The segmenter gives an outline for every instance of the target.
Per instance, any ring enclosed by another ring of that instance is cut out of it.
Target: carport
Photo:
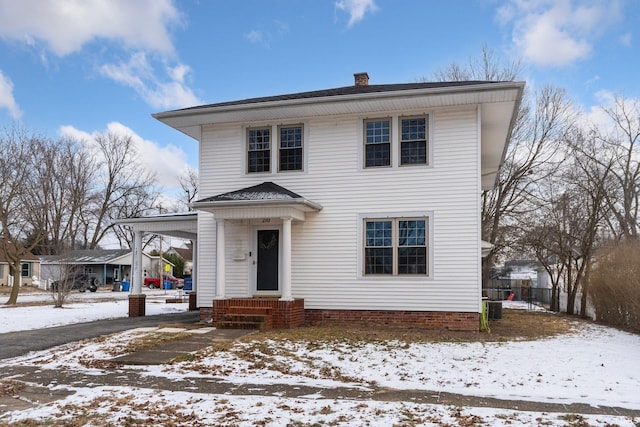
[[[131,294],[129,296],[129,317],[145,316],[145,309],[146,295],[142,293],[143,276],[142,267],[142,233],[150,233],[189,240],[193,242],[193,266],[192,275],[193,281],[191,294],[189,295],[190,309],[196,309],[191,307],[196,298],[197,286],[197,212],[187,212],[185,213],[163,214],[152,216],[120,219],[113,222],[118,225],[128,227],[134,232],[134,239]]]

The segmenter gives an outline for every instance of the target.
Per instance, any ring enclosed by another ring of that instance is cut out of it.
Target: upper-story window
[[[364,138],[365,152],[364,167],[370,167],[391,166],[391,119],[376,119],[374,120],[366,120],[364,123]]]
[[[428,160],[427,155],[427,149],[428,121],[426,116],[421,117],[407,118],[400,118],[400,165],[404,165],[427,164]]]
[[[270,172],[271,156],[271,127],[266,127],[264,128],[258,128],[248,129],[247,134],[247,170],[249,173],[262,172]]]
[[[303,125],[295,125],[293,126],[281,126],[279,129],[280,138],[279,143],[279,171],[299,171],[303,170]]]

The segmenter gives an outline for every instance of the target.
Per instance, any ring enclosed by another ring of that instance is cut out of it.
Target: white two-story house
[[[478,330],[481,307],[481,192],[494,184],[523,92],[524,83],[478,81],[369,85],[367,73],[357,73],[354,86],[197,106],[153,115],[158,120],[194,138],[199,144],[200,199],[191,205],[197,212],[197,303],[203,318],[212,316],[215,321],[239,307],[261,307],[273,316],[273,327],[293,327],[306,322],[335,321],[393,324],[469,330]]]

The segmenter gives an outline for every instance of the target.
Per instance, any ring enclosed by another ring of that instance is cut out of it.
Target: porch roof
[[[218,219],[244,219],[270,217],[282,217],[286,216],[303,221],[305,212],[316,212],[322,209],[321,205],[283,187],[272,182],[264,182],[257,185],[217,195],[199,200],[191,204],[193,208],[214,213]]]

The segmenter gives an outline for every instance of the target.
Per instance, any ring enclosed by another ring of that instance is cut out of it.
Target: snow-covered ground
[[[412,389],[514,400],[561,403],[583,403],[595,406],[613,406],[640,410],[640,336],[584,322],[577,322],[572,333],[534,341],[435,343],[391,341],[359,343],[340,341],[312,342],[297,340],[244,340],[233,344],[230,348],[204,351],[193,360],[162,366],[127,367],[139,374],[174,379],[185,377],[215,377],[233,384],[263,384],[307,385],[325,389],[337,387]],[[366,400],[328,399],[321,393],[296,399],[268,396],[206,395],[187,390],[177,392],[117,387],[73,388],[76,393],[63,400],[32,409],[0,415],[0,423],[28,418],[57,420],[78,415],[78,410],[116,425],[132,420],[147,420],[148,425],[161,425],[169,421],[184,426],[196,421],[206,425],[309,425],[314,423],[356,426],[365,425],[564,425],[584,421],[583,425],[636,425],[640,420],[614,415],[570,415],[489,408],[455,407],[404,402],[389,402]],[[49,306],[0,308],[0,331],[15,328],[29,329],[106,317],[126,316],[126,298],[107,302],[76,302],[63,309],[54,309]],[[86,368],[78,360],[113,358],[113,351],[142,335],[157,332],[146,329],[115,334],[107,338],[62,346],[53,351],[33,353],[16,359],[0,361],[0,366],[20,365],[37,366],[43,369],[66,369],[96,373],[96,367]],[[182,309],[181,305],[148,303],[147,312]],[[156,422],[149,422],[149,409],[152,405]],[[163,291],[154,291],[155,298],[163,302]]]
[[[87,292],[83,293],[77,292],[71,293],[62,308],[54,308],[50,292],[38,292],[18,295],[18,307],[1,305],[9,296],[0,296],[0,333],[37,329],[103,319],[128,317],[128,292],[99,291],[95,293]],[[167,304],[165,299],[178,297],[186,295],[176,290],[145,289],[142,291],[147,295],[145,313],[149,315],[177,312],[184,312],[187,308],[187,298],[183,304]],[[23,304],[38,303],[46,305],[23,306]]]

